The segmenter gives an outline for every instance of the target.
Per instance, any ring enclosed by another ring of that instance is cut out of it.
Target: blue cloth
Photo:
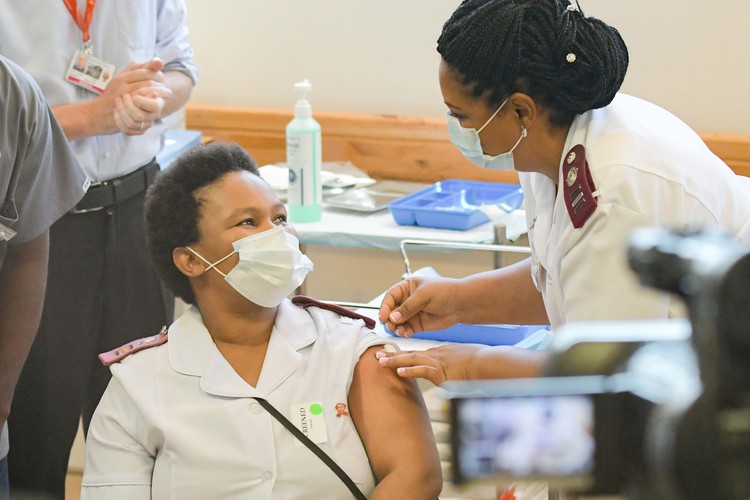
[[[0,460],[0,500],[9,500],[9,482],[8,475],[7,456]]]

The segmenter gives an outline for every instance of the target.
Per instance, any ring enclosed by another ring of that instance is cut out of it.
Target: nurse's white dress
[[[86,443],[87,453],[82,492],[82,499],[293,499],[306,498],[351,499],[351,495],[339,478],[251,397],[264,397],[289,419],[302,406],[317,403],[322,407],[327,437],[320,445],[347,473],[367,496],[374,490],[374,479],[366,454],[350,416],[336,409],[348,404],[347,396],[357,359],[369,346],[386,343],[365,327],[363,322],[314,307],[302,309],[285,300],[280,306],[257,387],[250,386],[239,377],[215,346],[196,307],[192,307],[171,326],[167,344],[138,352],[111,366],[113,377],[93,417]]]
[[[599,194],[597,209],[581,228],[574,228],[567,210],[563,188],[558,189],[549,178],[537,173],[519,173],[524,194],[532,257],[532,274],[543,297],[548,315],[553,329],[571,321],[648,319],[679,315],[679,305],[666,294],[647,289],[639,284],[626,259],[627,242],[631,231],[642,226],[657,226],[672,229],[697,228],[720,228],[744,241],[750,241],[750,179],[737,175],[707,148],[699,136],[675,116],[653,104],[625,94],[618,94],[610,105],[578,116],[570,128],[560,162],[560,178],[567,153],[574,145],[583,144],[595,187]]]

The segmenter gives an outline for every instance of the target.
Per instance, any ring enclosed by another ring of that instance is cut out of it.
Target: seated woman
[[[160,276],[169,288],[191,307],[168,328],[169,343],[143,349],[166,339],[166,334],[145,338],[99,357],[111,363],[112,378],[91,422],[87,439],[82,498],[123,499],[346,499],[354,497],[342,480],[267,409],[268,402],[337,463],[365,496],[374,499],[436,499],[442,485],[440,464],[426,409],[416,384],[380,370],[375,354],[387,341],[371,332],[353,312],[328,310],[326,304],[294,303],[287,298],[313,268],[289,226],[285,207],[259,175],[253,159],[237,145],[214,143],[192,149],[159,176],[146,197],[146,226],[150,250]]]

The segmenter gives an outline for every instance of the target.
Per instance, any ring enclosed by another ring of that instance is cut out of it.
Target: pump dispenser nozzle
[[[312,114],[310,102],[307,99],[307,94],[312,90],[312,86],[308,79],[303,80],[305,81],[295,83],[294,88],[298,95],[298,100],[295,106],[295,117],[300,118],[310,118]]]

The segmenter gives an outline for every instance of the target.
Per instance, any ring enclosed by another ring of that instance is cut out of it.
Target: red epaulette
[[[342,306],[319,301],[303,295],[298,295],[291,299],[293,304],[304,309],[313,306],[333,311],[342,316],[357,319],[362,319],[367,327],[370,329],[374,329],[376,323],[373,319],[355,312]]]
[[[575,228],[581,228],[596,210],[598,203],[593,193],[596,189],[587,163],[584,146],[579,144],[575,146],[569,151],[564,160],[562,169],[564,201],[572,223]]]
[[[163,344],[168,341],[168,331],[165,325],[160,332],[156,335],[135,340],[113,350],[99,354],[98,358],[105,366],[109,366],[138,351]]]

